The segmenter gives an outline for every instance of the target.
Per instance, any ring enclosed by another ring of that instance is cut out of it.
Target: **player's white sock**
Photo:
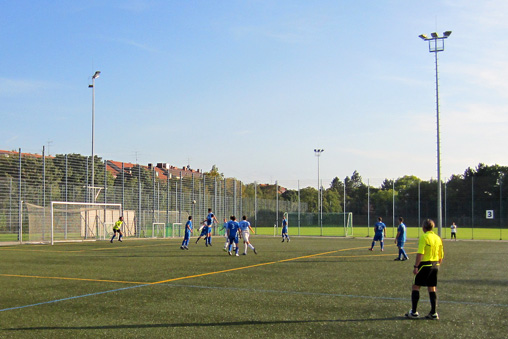
[[[247,250],[248,246],[245,242],[244,247],[244,253],[247,253]]]
[[[254,249],[254,246],[253,245],[249,243],[248,246],[252,249]]]

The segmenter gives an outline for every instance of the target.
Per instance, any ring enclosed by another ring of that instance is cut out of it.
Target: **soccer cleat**
[[[239,256],[238,252],[237,254],[236,252],[235,256]]]
[[[284,239],[282,239],[282,242],[284,242]]]
[[[257,256],[257,252],[255,248],[254,247],[253,251]]]
[[[242,255],[247,255],[247,253],[242,253]]]
[[[430,314],[430,313],[424,317],[427,319],[434,320],[439,320],[439,316],[438,313]]]
[[[195,243],[197,244],[199,240],[198,238]]]
[[[381,251],[384,251],[384,249],[381,249]]]
[[[184,250],[184,246],[181,246],[180,249],[183,250]]]
[[[400,260],[405,261],[409,259],[409,257],[406,257]]]
[[[231,251],[228,251],[228,254],[231,256],[232,255]]]
[[[117,241],[122,242],[124,242],[120,239]]]
[[[373,251],[373,248],[369,248],[369,251]]]
[[[224,246],[223,250],[226,252],[227,250]]]
[[[208,244],[211,248],[212,244],[211,243]]]
[[[190,249],[186,246],[185,249],[188,250]]]
[[[409,312],[405,314],[405,316],[406,318],[415,319],[419,317],[419,316],[418,312],[414,312],[413,314],[412,310],[409,310]]]
[[[113,243],[113,239],[112,240],[111,238],[110,243]]]
[[[401,261],[401,259],[399,258],[395,258],[394,261]]]
[[[208,243],[205,242],[205,246],[208,247]]]

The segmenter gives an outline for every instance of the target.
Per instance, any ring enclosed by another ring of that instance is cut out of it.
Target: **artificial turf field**
[[[217,338],[342,338],[359,337],[436,338],[456,337],[475,338],[506,338],[508,331],[508,243],[503,241],[445,241],[445,260],[439,273],[438,298],[440,321],[404,319],[403,315],[410,309],[410,291],[416,239],[409,240],[406,246],[410,261],[394,262],[397,251],[392,239],[386,239],[383,253],[377,244],[374,252],[368,251],[371,239],[293,237],[291,243],[281,243],[279,237],[251,236],[259,255],[249,251],[247,256],[229,256],[222,250],[223,238],[215,237],[213,247],[205,247],[202,240],[196,245],[192,238],[189,251],[179,249],[181,239],[143,240],[125,239],[123,243],[102,241],[66,244],[0,247],[0,338],[159,338],[166,337]],[[428,293],[422,289],[418,312],[424,316],[429,310]]]

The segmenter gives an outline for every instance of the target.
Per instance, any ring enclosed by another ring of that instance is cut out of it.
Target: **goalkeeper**
[[[122,242],[122,240],[123,234],[121,230],[121,226],[123,225],[123,218],[121,215],[118,220],[113,227],[113,233],[114,233],[110,241],[112,244],[118,232],[119,236],[118,241]]]

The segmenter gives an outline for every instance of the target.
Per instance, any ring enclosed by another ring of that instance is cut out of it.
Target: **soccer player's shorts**
[[[373,241],[383,241],[384,239],[384,238],[383,234],[375,234]]]
[[[238,242],[238,237],[236,236],[232,237],[228,237],[229,243],[233,244],[232,243],[238,244],[239,240]]]
[[[397,240],[397,247],[403,248],[405,243],[405,241],[403,241]]]
[[[249,239],[250,235],[249,231],[242,231],[242,237],[244,242],[249,242]]]
[[[414,285],[421,286],[433,286],[431,287],[437,286],[437,279],[439,267],[439,262],[420,262],[418,273],[414,276]]]
[[[288,231],[287,227],[283,227],[282,230],[282,234],[284,234],[288,233]]]
[[[212,226],[211,225],[206,227],[207,231],[207,232],[210,236],[212,232]]]
[[[184,239],[190,239],[191,233],[190,231],[186,231],[184,235]]]
[[[115,235],[117,232],[120,233],[120,229],[118,229],[114,228],[113,231]]]
[[[205,236],[209,235],[208,234],[208,227],[205,227],[201,230],[200,237]]]

